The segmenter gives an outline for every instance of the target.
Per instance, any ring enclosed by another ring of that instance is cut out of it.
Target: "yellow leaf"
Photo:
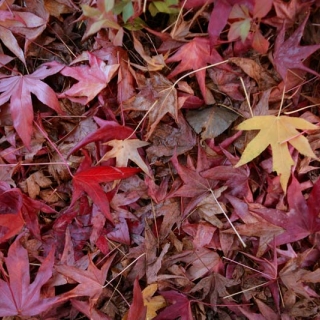
[[[147,166],[139,154],[137,149],[146,146],[150,143],[143,141],[138,140],[140,139],[130,139],[126,140],[112,140],[103,144],[113,147],[112,150],[108,151],[99,162],[104,161],[111,158],[116,158],[116,167],[125,167],[128,165],[128,161],[130,160],[137,164],[146,174],[150,176],[149,170]]]
[[[273,159],[273,169],[280,177],[280,182],[283,190],[286,191],[289,178],[290,178],[291,167],[294,163],[289,151],[287,143],[289,143],[302,154],[309,157],[317,158],[310,146],[308,140],[296,129],[305,130],[316,130],[320,128],[301,118],[284,116],[278,116],[269,115],[265,116],[256,116],[246,120],[236,127],[237,130],[260,130],[256,137],[247,145],[242,155],[240,160],[235,167],[238,167],[251,161],[267,148],[271,144]]]
[[[156,311],[166,306],[166,302],[165,299],[161,296],[157,296],[153,297],[153,296],[157,289],[157,284],[155,283],[146,287],[142,292],[144,303],[144,304],[147,308],[146,320],[150,320],[157,316],[157,315]]]

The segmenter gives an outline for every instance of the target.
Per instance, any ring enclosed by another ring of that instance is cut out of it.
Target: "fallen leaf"
[[[146,320],[147,311],[147,307],[144,304],[144,302],[141,289],[139,283],[138,279],[135,279],[134,283],[133,294],[133,299],[132,303],[128,312],[122,319],[123,320]]]
[[[97,8],[92,7],[86,4],[81,4],[81,8],[83,13],[83,20],[85,17],[88,22],[86,29],[86,31],[83,36],[82,41],[95,33],[97,33],[101,29],[113,28],[117,30],[120,29],[120,25],[117,23],[116,18],[109,6],[112,2],[102,1],[104,0],[97,0]]]
[[[0,181],[0,201],[1,205],[0,214],[0,243],[6,241],[12,237],[18,234],[22,229],[25,223],[22,214],[21,210],[22,204],[22,198],[21,191],[16,188],[10,188],[9,184],[3,181]]]
[[[119,64],[108,65],[103,61],[96,57],[95,55],[88,52],[87,55],[88,55],[89,65],[84,65],[73,67],[66,67],[60,72],[65,76],[74,78],[79,81],[71,87],[59,95],[60,98],[67,98],[72,101],[81,103],[86,104],[89,102],[99,94],[101,90],[105,88],[112,78],[117,70],[118,70]]]
[[[256,81],[258,85],[260,90],[266,90],[276,85],[276,81],[274,80],[266,69],[255,61],[251,59],[239,57],[233,57],[228,60],[241,68],[244,72]]]
[[[64,265],[55,265],[54,269],[65,277],[67,281],[72,283],[71,279],[79,284],[75,288],[71,290],[67,293],[69,297],[89,296],[94,302],[99,298],[104,288],[105,280],[106,282],[108,272],[115,255],[110,255],[112,256],[108,256],[106,260],[99,270],[92,260],[90,258],[89,264],[87,270],[83,270],[77,267],[63,264]]]
[[[317,130],[320,128],[303,119],[295,117],[266,115],[268,116],[255,116],[246,120],[236,127],[237,130],[260,130],[256,137],[248,144],[243,153],[240,160],[236,165],[236,168],[254,159],[270,145],[271,145],[273,156],[273,171],[276,171],[279,176],[280,174],[280,182],[283,190],[286,192],[288,181],[290,177],[291,168],[294,163],[289,151],[287,143],[289,142],[292,146],[305,156],[316,158],[316,157],[309,144],[307,139],[299,132],[295,129],[306,130]]]
[[[36,171],[36,172],[30,175],[26,180],[27,187],[27,191],[29,195],[32,199],[35,199],[40,193],[40,188],[45,188],[49,187],[52,183],[52,182],[49,178],[44,175],[42,171]]]
[[[51,278],[54,259],[54,250],[51,250],[48,256],[43,261],[34,280],[30,284],[29,262],[27,250],[21,245],[20,240],[21,236],[20,235],[10,247],[5,261],[9,276],[9,282],[0,279],[0,289],[3,295],[2,299],[0,301],[0,317],[15,316],[20,316],[29,317],[37,315],[46,310],[62,298],[58,296],[50,297],[43,297],[41,294],[41,289],[46,282]]]
[[[126,126],[122,126],[114,121],[108,121],[100,119],[101,118],[94,117],[95,122],[99,125],[100,128],[91,133],[88,134],[82,139],[70,150],[68,155],[70,155],[81,148],[90,143],[99,141],[103,142],[117,139],[122,140],[126,139],[130,136],[135,137],[133,133],[133,129]]]
[[[139,154],[138,149],[139,148],[149,145],[149,143],[138,139],[128,139],[124,140],[112,140],[104,144],[112,147],[112,150],[109,151],[101,158],[100,162],[105,161],[111,158],[116,158],[116,167],[124,167],[128,166],[128,161],[131,160],[140,167],[140,169],[150,176],[150,172],[147,166]]]
[[[295,69],[300,69],[311,73],[319,77],[319,73],[307,67],[302,62],[313,53],[319,49],[320,49],[320,44],[314,45],[304,46],[300,46],[299,44],[304,31],[304,29],[309,17],[309,14],[307,14],[304,20],[301,24],[289,38],[285,42],[285,33],[286,27],[284,24],[275,42],[275,47],[273,56],[274,60],[274,65],[284,81],[285,81],[288,70]]]
[[[159,71],[166,67],[165,60],[168,57],[161,54],[158,54],[154,56],[150,57],[145,51],[141,43],[135,36],[134,32],[132,33],[134,46],[135,49],[147,64],[147,66],[145,67],[136,64],[130,63],[134,66],[144,71],[148,71],[150,72],[155,71]]]
[[[158,284],[154,283],[149,285],[142,291],[142,293],[144,304],[147,308],[146,320],[150,320],[157,316],[157,312],[158,310],[163,308],[166,306],[166,302],[164,298],[162,298],[164,297],[159,295],[155,296],[154,295],[158,288]]]
[[[140,169],[134,168],[117,168],[106,166],[97,166],[99,167],[94,167],[78,172],[74,175],[73,182],[74,191],[73,192],[71,205],[80,198],[82,192],[86,192],[90,196],[92,200],[100,209],[106,216],[110,221],[113,221],[112,217],[110,213],[108,197],[99,184],[104,182],[108,182],[126,178],[140,171]]]
[[[215,106],[207,108],[200,110],[189,110],[186,114],[186,118],[188,122],[195,131],[197,133],[201,135],[201,141],[214,138],[218,136],[222,133],[229,128],[233,121],[234,121],[239,117],[236,113],[224,108]]]
[[[166,60],[166,63],[168,63],[180,61],[179,65],[169,74],[168,78],[171,78],[185,71],[191,70],[197,70],[210,64],[218,63],[223,61],[222,57],[219,54],[216,50],[210,47],[209,39],[205,38],[196,37],[188,43],[183,45],[177,52]],[[206,70],[201,70],[195,73],[202,94],[205,100],[207,96],[205,81]]]
[[[184,294],[171,290],[170,291],[160,292],[160,293],[165,299],[168,304],[170,304],[165,310],[161,311],[158,315],[154,320],[173,320],[179,317],[180,317],[181,320],[193,320],[193,318],[191,308],[191,302]]]
[[[10,111],[14,126],[25,146],[29,148],[33,131],[32,124],[34,116],[31,94],[32,93],[43,103],[59,113],[62,113],[60,105],[55,92],[45,82],[39,81],[60,71],[64,66],[56,62],[49,62],[51,63],[42,64],[41,67],[31,74],[27,75],[8,76],[5,78],[0,79],[0,92],[4,92],[0,96],[0,105],[2,105],[10,99]]]
[[[159,73],[152,73],[150,78],[145,79],[144,84],[139,87],[140,91],[133,99],[130,99],[124,103],[123,110],[148,111],[149,122],[148,125],[148,132],[146,136],[147,141],[153,133],[157,125],[164,116],[168,113],[178,122],[178,117],[177,94],[176,90],[168,79]]]

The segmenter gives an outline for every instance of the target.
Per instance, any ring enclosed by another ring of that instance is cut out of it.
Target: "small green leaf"
[[[123,20],[126,23],[130,17],[132,17],[134,13],[134,9],[131,1],[129,2],[124,6],[122,14]]]

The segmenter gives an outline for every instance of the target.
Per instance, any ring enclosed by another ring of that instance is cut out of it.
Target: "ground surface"
[[[17,1],[0,1],[0,230],[0,316],[4,319],[183,319],[318,319],[320,311],[320,232],[319,129],[319,103],[320,1],[245,0],[205,1],[201,0],[127,1],[73,1],[69,0]]]

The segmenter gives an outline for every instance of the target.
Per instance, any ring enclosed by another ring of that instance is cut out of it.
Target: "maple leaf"
[[[92,7],[86,4],[81,4],[81,8],[83,13],[83,21],[86,16],[88,21],[86,32],[83,36],[83,40],[103,28],[107,28],[120,29],[120,25],[116,21],[115,17],[111,10],[113,7],[113,1],[109,1],[97,0],[97,8]]]
[[[192,69],[192,70],[196,70],[211,64],[217,63],[223,61],[222,57],[219,54],[215,49],[210,48],[210,44],[209,39],[205,38],[196,37],[188,43],[183,45],[175,54],[167,59],[166,63],[181,61],[179,65],[168,75],[168,78],[171,78],[182,72]],[[207,95],[206,91],[205,78],[206,70],[201,70],[196,73],[196,77],[202,94],[205,99]]]
[[[58,296],[44,298],[41,294],[41,287],[51,278],[54,259],[54,250],[51,250],[48,256],[43,261],[33,282],[31,284],[30,282],[28,251],[21,245],[20,240],[21,236],[20,235],[9,248],[8,255],[5,260],[9,276],[9,282],[0,279],[0,290],[2,294],[2,297],[0,301],[0,316],[2,317],[18,315],[28,317],[36,315],[46,310],[62,298]]]
[[[83,270],[74,266],[64,265],[56,265],[54,268],[67,279],[71,279],[79,283],[76,287],[67,293],[68,297],[87,296],[94,300],[98,298],[103,291],[103,287],[107,277],[108,272],[115,255],[110,255],[99,270],[90,258],[89,264],[87,270]]]
[[[139,148],[149,145],[149,143],[144,141],[140,141],[139,139],[129,139],[125,140],[112,140],[108,142],[104,143],[105,144],[112,147],[112,150],[108,151],[102,158],[99,162],[105,161],[111,158],[116,158],[116,167],[125,167],[128,165],[128,161],[130,160],[137,164],[146,174],[150,176],[149,170],[147,166],[139,154],[138,149]]]
[[[85,65],[74,67],[66,67],[60,72],[65,76],[73,77],[79,81],[70,88],[59,95],[60,98],[67,98],[72,101],[81,103],[86,104],[92,100],[101,90],[105,88],[114,75],[118,68],[119,64],[108,65],[100,59],[88,52],[81,55],[87,56],[89,61],[89,66]],[[82,60],[78,59],[73,62],[74,63]]]
[[[171,305],[166,308],[162,311],[159,314],[155,319],[156,320],[173,320],[179,317],[180,317],[181,320],[193,320],[193,318],[191,308],[191,303],[186,296],[178,292],[172,290],[164,292],[160,292],[162,296],[166,299],[167,302],[171,304]]]
[[[133,300],[129,310],[128,311],[122,319],[123,320],[147,320],[146,316],[147,314],[147,308],[144,303],[144,301],[138,279],[136,278],[134,282],[133,295]]]
[[[290,69],[300,69],[311,73],[317,76],[320,76],[320,74],[304,65],[303,62],[306,58],[319,49],[320,49],[320,44],[316,45],[302,46],[299,45],[301,38],[303,34],[306,23],[309,17],[309,13],[302,23],[288,39],[284,42],[285,32],[285,26],[284,24],[275,42],[275,48],[273,57],[274,59],[274,64],[277,70],[283,79],[286,80],[287,71]]]
[[[235,167],[238,167],[251,161],[267,148],[270,144],[271,145],[273,157],[273,171],[276,171],[279,176],[280,174],[280,182],[283,190],[286,192],[288,181],[290,177],[291,167],[294,163],[289,151],[287,143],[288,142],[303,155],[314,158],[317,158],[313,152],[306,138],[299,132],[295,129],[306,130],[316,130],[320,128],[301,118],[284,116],[279,116],[268,115],[264,116],[255,116],[246,120],[236,127],[237,130],[260,130],[256,137],[247,145],[242,155],[240,160]]]
[[[303,11],[307,12],[312,4],[312,1],[305,2],[298,0],[291,0],[287,2],[280,0],[273,0],[273,5],[275,10],[276,16],[263,20],[263,22],[275,27],[279,30],[285,25],[287,28],[293,26],[297,22],[299,14]]]
[[[0,243],[6,241],[20,232],[24,225],[24,220],[21,211],[22,203],[22,199],[20,190],[16,188],[11,189],[9,185],[5,181],[0,181],[0,201],[1,205],[0,214]]]
[[[131,128],[124,126],[119,125],[116,121],[106,121],[96,117],[94,119],[100,127],[99,129],[89,134],[84,138],[69,151],[69,155],[78,150],[84,146],[92,142],[101,141],[105,141],[119,139],[125,139],[130,136],[135,137]]]
[[[87,193],[91,198],[94,203],[95,203],[111,222],[113,221],[109,208],[109,201],[107,195],[100,186],[99,183],[108,182],[121,179],[127,178],[140,171],[140,169],[136,168],[117,168],[106,166],[99,166],[86,169],[76,173],[73,178],[73,184],[74,190],[71,205],[78,199],[79,199],[83,191]]]
[[[172,87],[172,83],[168,79],[162,75],[158,73],[152,73],[150,78],[145,79],[145,84],[140,87],[140,91],[133,99],[129,99],[124,105],[122,109],[127,110],[147,111],[149,115],[149,129],[146,138],[147,141],[152,134],[160,120],[168,113],[178,122],[178,115],[177,94],[176,89]]]
[[[33,130],[32,127],[32,123],[34,118],[31,93],[32,93],[43,103],[59,113],[62,113],[60,105],[55,92],[46,84],[39,80],[41,80],[60,71],[64,66],[56,62],[41,64],[41,67],[31,74],[27,75],[8,76],[8,77],[0,79],[0,92],[4,92],[0,96],[0,105],[2,105],[10,99],[10,111],[14,127],[26,147],[30,147],[30,144]]]
[[[309,236],[309,235],[320,231],[320,220],[318,216],[319,210],[320,180],[318,180],[313,189],[307,202],[301,192],[299,183],[293,175],[291,183],[288,188],[287,198],[289,203],[290,212],[284,212],[280,210],[266,208],[252,204],[249,209],[253,212],[256,213],[272,224],[279,226],[286,231],[278,235],[275,238],[275,242],[277,246],[288,243],[297,241]]]
[[[23,51],[20,47],[18,42],[13,33],[23,35],[26,40],[25,43],[25,52],[27,49],[29,44],[34,40],[42,33],[46,26],[48,15],[44,15],[43,18],[36,15],[30,12],[24,12],[14,11],[10,10],[8,4],[7,11],[1,11],[0,14],[1,17],[0,22],[0,38],[5,46],[12,52],[26,65],[25,57]]]

